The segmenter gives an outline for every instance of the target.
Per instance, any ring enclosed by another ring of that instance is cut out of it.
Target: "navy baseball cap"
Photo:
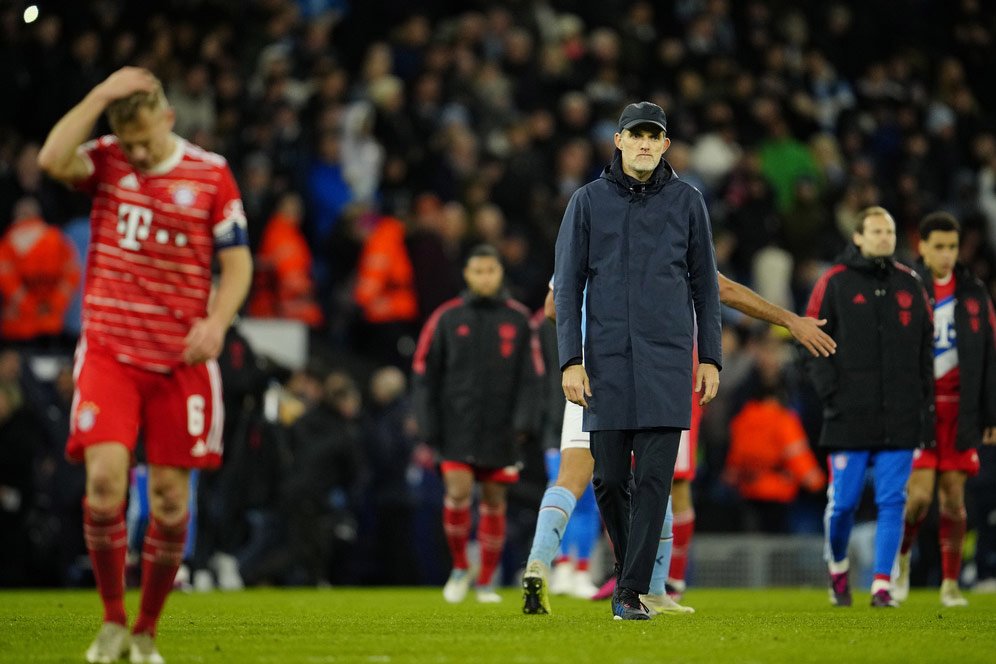
[[[661,130],[666,132],[666,114],[660,106],[648,101],[644,101],[637,103],[633,103],[626,106],[619,119],[618,126],[618,132],[643,124],[650,124],[658,126]]]

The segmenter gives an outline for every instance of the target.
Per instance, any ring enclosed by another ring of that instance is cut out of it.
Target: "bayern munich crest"
[[[88,432],[93,428],[100,410],[98,406],[92,402],[84,402],[77,408],[76,423],[76,428],[82,432]]]
[[[185,183],[180,183],[173,188],[172,195],[173,201],[176,205],[186,207],[190,206],[196,201],[196,193],[192,187]]]

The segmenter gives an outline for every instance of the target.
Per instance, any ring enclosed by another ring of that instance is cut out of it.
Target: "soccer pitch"
[[[698,611],[694,615],[660,616],[649,622],[612,621],[608,603],[555,598],[553,616],[522,615],[519,591],[503,589],[503,604],[477,605],[472,594],[463,605],[446,605],[438,589],[332,589],[314,590],[251,590],[238,593],[172,594],[159,629],[159,648],[169,664],[192,662],[284,663],[384,662],[510,662],[514,663],[645,662],[959,662],[996,662],[996,595],[968,595],[970,607],[942,610],[935,591],[915,590],[900,609],[870,609],[867,592],[855,593],[855,606],[845,610],[829,607],[825,590],[803,589],[747,590],[694,589],[685,600]],[[95,591],[11,591],[0,593],[0,662],[82,662],[84,651],[99,626],[99,603]],[[128,593],[130,616],[137,610],[138,594]]]

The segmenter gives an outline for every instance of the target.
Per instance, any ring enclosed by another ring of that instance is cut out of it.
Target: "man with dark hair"
[[[421,332],[413,362],[413,400],[422,437],[439,452],[445,491],[443,518],[445,531],[454,566],[442,594],[451,603],[463,602],[471,582],[466,549],[471,525],[470,509],[475,480],[481,484],[478,531],[481,561],[477,582],[477,600],[488,604],[502,599],[493,589],[493,577],[504,547],[507,485],[518,481],[517,442],[534,430],[543,364],[537,338],[531,330],[529,309],[509,297],[503,288],[503,268],[496,248],[483,244],[471,250],[463,272],[468,290],[437,308]]]
[[[615,548],[617,584],[611,605],[615,619],[644,620],[651,618],[639,595],[648,593],[682,431],[690,428],[693,342],[697,330],[699,366],[693,382],[703,404],[713,399],[718,388],[721,358],[719,289],[708,214],[701,193],[680,179],[662,156],[669,145],[664,110],[648,101],[628,105],[621,114],[614,139],[617,150],[600,178],[576,190],[569,203],[557,238],[554,289],[563,388],[567,400],[584,407],[584,430],[591,432],[590,450],[594,461],[594,487],[602,517]],[[630,496],[631,456],[635,458],[635,494]],[[582,341],[582,304],[587,314]]]
[[[829,449],[831,478],[825,518],[831,604],[850,607],[852,600],[848,577],[848,544],[867,469],[872,468],[878,509],[871,605],[875,607],[898,607],[890,591],[890,571],[900,543],[906,482],[911,472],[913,449],[929,444],[933,439],[932,313],[918,275],[892,258],[896,245],[895,221],[881,206],[862,210],[852,245],[815,285],[806,314],[829,321],[824,330],[837,341],[837,352],[829,357],[808,358],[809,373],[825,407],[820,446]]]
[[[911,548],[931,504],[936,482],[938,490],[940,521],[939,532],[942,572],[940,600],[944,607],[968,605],[959,588],[963,540],[966,527],[965,488],[966,479],[979,473],[980,463],[975,447],[980,443],[996,444],[996,316],[985,286],[957,261],[961,227],[952,214],[937,212],[925,216],[920,225],[918,273],[923,277],[933,309],[934,324],[933,355],[937,448],[914,451],[913,470],[908,483],[904,533],[895,570],[895,599],[902,600],[908,596]]]

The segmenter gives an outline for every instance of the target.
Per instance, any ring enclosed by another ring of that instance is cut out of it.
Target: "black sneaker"
[[[549,614],[551,610],[547,585],[547,567],[539,561],[531,561],[527,567],[522,581],[523,591],[523,614],[542,615]]]
[[[647,607],[640,600],[639,595],[636,591],[626,588],[620,588],[614,596],[612,604],[613,609],[614,619],[619,620],[651,620]]]

